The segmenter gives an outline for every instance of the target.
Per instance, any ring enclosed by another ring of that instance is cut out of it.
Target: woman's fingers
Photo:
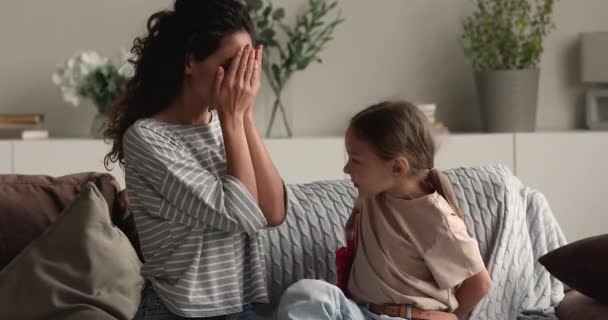
[[[242,53],[242,55],[239,62],[238,71],[237,71],[235,80],[236,80],[235,84],[245,85],[244,84],[244,77],[249,59],[250,55],[250,47],[251,46],[247,45]]]
[[[228,72],[227,79],[229,81],[229,85],[231,85],[235,83],[236,76],[237,76],[237,72],[239,68],[244,49],[245,48],[240,48],[237,53],[236,55],[231,62]]]
[[[224,77],[224,71],[223,67],[220,66],[216,72],[214,86],[213,98],[214,97],[213,107],[217,108],[218,106],[221,89]]]
[[[248,85],[252,85],[253,83],[252,78],[252,74],[253,76],[256,62],[255,56],[256,58],[256,50],[251,50],[249,56],[247,67],[244,77],[244,82]]]
[[[258,85],[260,81],[261,77],[262,65],[263,47],[262,46],[258,46],[255,51],[255,61],[253,73],[251,79],[251,85],[254,86]]]

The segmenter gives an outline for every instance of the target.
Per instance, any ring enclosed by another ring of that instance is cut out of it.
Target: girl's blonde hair
[[[436,169],[434,162],[436,151],[436,145],[429,121],[418,107],[408,101],[386,101],[369,107],[355,115],[351,120],[351,127],[358,137],[370,143],[375,149],[379,157],[385,160],[391,160],[401,156],[407,159],[409,166],[410,174],[414,176],[423,177],[427,183],[447,200],[458,216],[462,216],[449,181],[445,175]]]

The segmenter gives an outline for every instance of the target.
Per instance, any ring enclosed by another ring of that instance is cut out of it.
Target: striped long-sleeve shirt
[[[217,114],[213,113],[210,125],[181,125],[169,124],[150,119],[139,120],[126,133],[124,139],[126,182],[132,208],[145,261],[142,271],[143,276],[151,282],[156,292],[172,312],[185,317],[207,317],[240,312],[243,305],[258,302],[267,302],[268,298],[262,242],[257,232],[268,225],[258,205],[242,183],[235,178],[227,174],[223,138]]]

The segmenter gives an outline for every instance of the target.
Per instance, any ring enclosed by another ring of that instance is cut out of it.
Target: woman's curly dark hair
[[[140,119],[150,117],[166,108],[177,96],[183,85],[185,58],[192,55],[198,61],[203,60],[218,50],[221,41],[225,36],[244,31],[253,36],[254,28],[246,6],[237,0],[175,0],[174,10],[164,10],[153,14],[147,21],[147,35],[135,38],[131,52],[134,56],[129,62],[134,66],[135,72],[126,84],[125,92],[113,106],[109,121],[104,131],[105,142],[112,142],[112,149],[105,157],[104,162],[107,168],[112,163],[124,164],[123,137],[130,126]]]

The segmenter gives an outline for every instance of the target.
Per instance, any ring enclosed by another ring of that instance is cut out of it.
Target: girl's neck
[[[425,181],[425,177],[408,177],[396,182],[393,187],[386,191],[386,194],[391,197],[395,198],[408,200],[415,199],[425,196],[434,192],[436,190],[432,190]]]

